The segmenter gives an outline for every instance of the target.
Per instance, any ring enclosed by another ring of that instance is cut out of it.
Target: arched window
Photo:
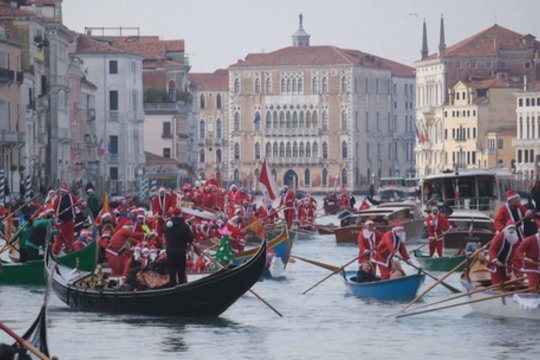
[[[255,159],[258,160],[261,158],[261,153],[260,155],[261,149],[260,150],[260,145],[257,141],[257,143],[255,143]]]
[[[292,92],[296,92],[297,90],[297,85],[296,78],[293,78],[292,81]]]
[[[299,157],[302,158],[305,156],[305,152],[304,143],[302,142],[300,142],[299,147]]]
[[[287,93],[291,92],[291,79],[289,78],[287,78],[286,83],[286,91]]]
[[[281,142],[279,148],[279,157],[283,158],[285,155],[285,146],[284,142]]]
[[[317,94],[319,90],[318,87],[319,89],[318,82],[318,78],[316,77],[314,77],[312,81],[312,92],[315,94]]]
[[[293,144],[293,148],[292,155],[294,158],[298,157],[298,145],[296,141]]]
[[[311,119],[311,127],[314,128],[318,128],[318,116],[317,111],[313,111]]]
[[[302,78],[299,78],[298,81],[298,92],[300,92],[300,94],[303,90],[303,85]]]
[[[280,111],[279,116],[279,128],[285,128],[285,113],[282,111]]]
[[[221,139],[222,137],[222,123],[220,119],[217,119],[216,124],[216,137],[217,139]]]
[[[298,116],[296,111],[294,111],[293,114],[292,123],[292,127],[294,128],[298,128]]]
[[[205,137],[205,122],[204,120],[200,120],[199,127],[199,135],[200,139],[204,139]]]
[[[205,99],[204,94],[201,94],[200,99],[200,109],[205,109]]]
[[[286,92],[286,81],[283,77],[281,80],[281,92],[284,93]]]
[[[346,142],[344,140],[342,143],[342,158],[345,159],[348,157],[348,147]]]
[[[260,80],[261,79],[257,78],[255,80],[254,88],[255,94],[260,94],[261,90],[261,85]]]
[[[306,111],[306,128],[310,128],[311,126],[311,115],[310,111]]]
[[[286,157],[289,158],[291,157],[291,143],[289,142],[287,142],[286,147]]]
[[[322,186],[328,186],[328,171],[327,169],[323,169],[322,174]]]
[[[328,157],[328,145],[326,141],[325,140],[322,144],[322,155],[323,159],[327,159]]]
[[[267,111],[266,114],[265,120],[266,128],[269,129],[272,127],[272,117],[270,111]]]
[[[217,149],[216,152],[216,161],[217,163],[221,163],[222,161],[222,153],[221,149]]]
[[[240,92],[240,81],[239,79],[235,79],[234,82],[234,94],[239,94]]]
[[[272,94],[272,82],[270,77],[269,77],[264,81],[266,82],[265,86],[265,90],[266,94]]]
[[[292,126],[291,114],[290,111],[287,111],[286,114],[286,128],[291,128]]]
[[[343,92],[343,93],[347,92],[347,80],[345,75],[343,75],[341,79],[341,92]]]
[[[218,93],[216,97],[216,107],[217,109],[221,109],[222,105],[222,101],[221,94]]]
[[[343,110],[341,116],[341,126],[342,130],[346,130],[348,129],[347,122],[347,115],[345,110]]]
[[[321,117],[322,117],[322,129],[324,130],[328,130],[328,115],[326,110],[323,110]]]
[[[268,142],[267,144],[266,142],[265,155],[268,159],[269,158],[272,156],[272,147],[270,142]]]
[[[343,168],[341,174],[341,184],[342,186],[346,186],[348,183],[348,172],[346,168]]]
[[[312,157],[310,156],[312,155],[310,142],[306,142],[306,157],[308,158]]]
[[[240,173],[238,169],[235,169],[234,172],[234,183],[239,184],[240,182]]]
[[[254,115],[254,127],[256,131],[260,130],[261,117],[259,111],[256,111]]]
[[[311,181],[310,176],[310,170],[308,169],[307,168],[304,172],[304,182],[305,186],[310,186]]]
[[[205,161],[205,153],[204,149],[201,149],[199,153],[199,163],[204,163]]]
[[[323,94],[327,94],[328,92],[328,80],[326,76],[325,75],[322,79],[322,92]]]
[[[171,80],[168,84],[168,100],[171,102],[175,102],[176,100],[176,85],[175,81]]]
[[[318,153],[318,146],[317,142],[313,142],[312,147],[312,157],[314,158],[318,158],[319,154]]]
[[[235,112],[234,117],[234,129],[235,131],[239,131],[240,129],[240,116],[239,112]]]
[[[299,126],[297,127],[301,128],[304,128],[305,126],[304,112],[302,111],[300,111],[299,118]]]
[[[240,145],[239,143],[235,143],[234,148],[234,158],[235,160],[239,160],[240,158]]]

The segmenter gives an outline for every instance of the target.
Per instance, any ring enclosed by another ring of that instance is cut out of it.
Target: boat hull
[[[357,283],[350,280],[351,278],[356,276],[356,271],[347,271],[342,273],[347,291],[351,295],[361,298],[368,298],[380,300],[399,301],[407,301],[413,299],[416,295],[420,286],[424,280],[425,276],[421,274],[410,275],[395,279],[365,283]]]
[[[44,260],[36,260],[34,261],[28,261],[24,263],[3,263],[1,267],[0,276],[0,284],[11,285],[45,285],[45,279]],[[97,242],[93,241],[89,245],[78,251],[59,257],[58,261],[65,266],[72,268],[76,267],[83,271],[93,271],[97,262]]]
[[[414,250],[414,255],[416,259],[423,269],[430,271],[441,271],[446,272],[451,270],[466,259],[466,255],[445,256],[441,257],[432,258],[418,250]],[[464,264],[455,271],[464,271],[466,264]]]

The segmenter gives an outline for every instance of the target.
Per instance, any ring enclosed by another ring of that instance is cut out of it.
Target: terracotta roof
[[[44,5],[55,5],[56,1],[54,0],[27,0],[25,1],[29,4]]]
[[[145,151],[146,163],[148,166],[165,165],[179,165],[179,161],[169,158],[167,158]]]
[[[383,68],[390,69],[395,76],[414,76],[414,68],[386,59],[356,50],[343,49],[333,46],[311,46],[299,47],[291,46],[268,53],[254,54],[248,54],[244,60],[240,60],[230,67],[261,66],[280,66],[323,65],[352,65]]]
[[[81,34],[79,34],[76,50],[77,53],[127,53],[127,52],[117,48],[109,45],[101,41],[95,40],[92,36]]]
[[[219,69],[211,73],[189,73],[188,77],[191,82],[195,83],[200,91],[227,91],[229,86],[228,70],[223,69]]]
[[[494,25],[455,44],[446,49],[444,57],[494,57],[498,55],[498,51],[508,49],[528,49],[523,40],[526,35],[520,34],[500,26],[497,24]],[[540,50],[540,42],[534,40],[534,47]],[[429,59],[437,58],[438,54],[436,53],[429,56]]]
[[[113,46],[114,46],[129,52],[136,53],[142,56],[146,59],[166,59],[166,52],[184,52],[184,40],[160,40],[158,36],[107,36],[102,38],[112,41]]]
[[[539,80],[531,82],[528,86],[528,91],[540,91],[540,80]]]
[[[175,68],[184,67],[184,65],[176,62],[164,59],[160,59],[156,60],[155,59],[147,60],[145,59],[143,62],[143,69],[147,69],[166,68]]]
[[[514,82],[512,81],[493,78],[488,79],[473,81],[466,83],[469,86],[476,89],[503,88],[522,88],[522,82]]]

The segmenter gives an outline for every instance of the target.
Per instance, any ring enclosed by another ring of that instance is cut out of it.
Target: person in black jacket
[[[531,191],[531,195],[533,200],[534,200],[535,207],[534,211],[539,214],[540,210],[540,181],[537,180],[534,185]]]
[[[167,220],[163,228],[163,232],[166,242],[167,264],[169,275],[169,286],[175,286],[178,284],[182,284],[187,282],[186,270],[186,247],[193,242],[193,236],[189,226],[181,216],[180,209],[175,208],[171,218]],[[195,248],[196,253],[200,255],[199,251]]]

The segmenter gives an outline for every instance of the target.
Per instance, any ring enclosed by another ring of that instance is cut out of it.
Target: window
[[[281,80],[281,93],[285,93],[286,91],[286,81],[283,77]]]
[[[272,82],[270,77],[267,77],[265,81],[265,90],[266,94],[272,94]]]
[[[217,94],[216,99],[216,107],[217,109],[221,109],[222,105],[222,101],[221,94]]]
[[[323,94],[327,94],[328,92],[328,80],[326,76],[322,78],[322,92]]]
[[[370,113],[366,112],[365,120],[367,121],[365,121],[366,127],[366,132],[369,132],[369,114]]]
[[[114,135],[110,135],[112,136],[109,136],[108,151],[109,153],[113,155],[117,155],[118,153],[118,136]]]
[[[303,158],[305,155],[304,143],[302,142],[300,142],[299,147],[299,157]]]
[[[367,78],[365,78],[365,93],[368,94],[369,94],[369,79]]]
[[[380,92],[379,80],[377,77],[376,82],[376,94],[379,94]]]
[[[318,93],[319,89],[318,88],[318,78],[316,77],[314,77],[312,81],[312,93],[314,93],[314,94]]]
[[[319,154],[318,153],[318,143],[316,142],[314,142],[312,146],[312,154],[313,158],[318,158]]]
[[[222,137],[222,123],[220,119],[217,119],[216,124],[216,137],[217,139],[221,139]]]
[[[348,126],[347,125],[347,115],[345,110],[343,110],[341,116],[341,126],[342,130],[347,130]]]
[[[477,64],[476,60],[472,59],[470,59],[468,65],[470,70],[471,69],[476,69],[477,65]]]
[[[205,99],[204,94],[201,94],[200,99],[200,109],[205,109]]]
[[[347,81],[346,76],[342,76],[341,81],[341,92],[346,93],[347,91]]]
[[[302,78],[299,78],[298,81],[298,92],[302,93],[303,91],[303,85]]]
[[[308,169],[307,168],[304,172],[304,182],[305,186],[310,186],[310,170]]]
[[[296,78],[293,78],[292,81],[292,92],[296,92],[297,90],[297,83]]]
[[[204,120],[200,120],[199,127],[199,135],[200,139],[204,139],[205,137],[205,124]]]
[[[272,117],[270,111],[268,111],[266,112],[265,121],[265,125],[266,129],[270,129],[272,126]]]
[[[163,157],[169,159],[171,158],[171,148],[163,148]]]
[[[199,152],[199,163],[204,163],[205,161],[205,153],[204,149],[201,149]]]
[[[328,130],[328,115],[326,110],[323,110],[322,115],[322,130]]]
[[[289,158],[291,157],[291,143],[289,142],[287,142],[286,147],[286,157]]]
[[[237,169],[235,169],[234,172],[234,181],[237,185],[240,181],[240,171]]]
[[[234,160],[240,160],[240,147],[239,143],[235,143],[234,148]]]
[[[275,158],[276,156],[277,158],[279,153],[278,150],[278,146],[277,142],[274,142],[273,147],[273,152],[272,156]]]
[[[221,149],[217,149],[216,152],[216,161],[217,163],[221,163],[222,161],[222,153]]]
[[[234,117],[234,131],[240,131],[240,116],[239,112],[235,112]]]
[[[380,121],[379,112],[377,112],[376,115],[376,127],[377,131],[380,131]]]
[[[348,183],[348,172],[346,168],[343,168],[341,174],[341,184],[342,186],[346,186]]]
[[[490,61],[486,61],[485,64],[485,68],[488,69],[492,69],[492,62]]]
[[[109,93],[109,110],[116,111],[118,110],[118,105],[119,107],[118,100],[118,91],[116,90],[110,90]]]
[[[110,172],[110,179],[113,180],[118,180],[118,167],[111,167],[109,168]]]
[[[348,155],[348,147],[346,142],[344,140],[342,143],[342,157],[343,159],[347,159]]]
[[[298,157],[298,143],[296,142],[294,142],[293,145],[292,155],[294,158]]]
[[[322,185],[323,187],[328,186],[328,171],[327,169],[323,169],[322,174]]]
[[[240,81],[239,79],[235,79],[234,82],[234,94],[239,94],[240,92]]]
[[[269,158],[272,156],[272,148],[271,143],[267,142],[269,143],[266,143],[265,150],[265,155],[268,159]]]
[[[323,159],[327,159],[328,157],[328,144],[325,142],[323,142],[322,145],[322,157]]]
[[[172,137],[171,128],[171,122],[165,121],[167,122],[163,122],[163,128],[162,137],[164,138],[168,138]]]
[[[109,63],[109,74],[118,74],[118,61],[114,60],[110,60]]]
[[[279,149],[279,157],[283,158],[285,155],[285,146],[284,142],[280,142]]]
[[[258,160],[259,160],[261,156],[260,151],[261,153],[260,144],[257,142],[255,145],[255,159]]]
[[[261,87],[260,80],[261,79],[257,78],[256,77],[255,82],[254,88],[255,94],[260,94],[261,90]]]
[[[311,151],[311,147],[309,142],[307,142],[306,145],[306,156],[307,158],[311,158],[312,153]]]

